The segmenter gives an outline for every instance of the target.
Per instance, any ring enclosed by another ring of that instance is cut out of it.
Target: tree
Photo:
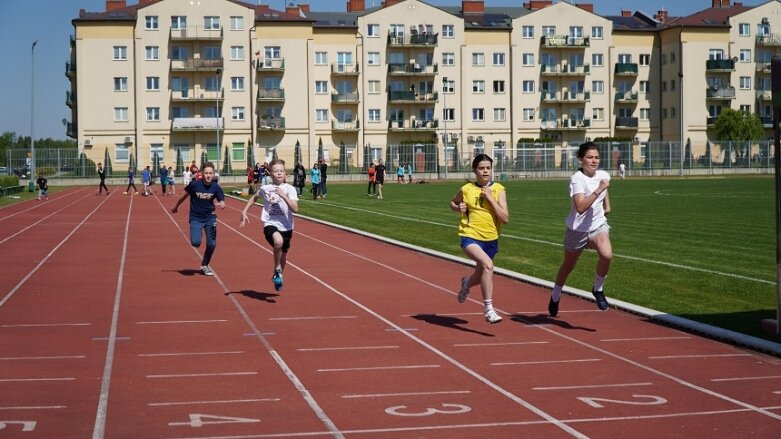
[[[748,144],[752,141],[759,140],[762,136],[764,131],[761,119],[756,114],[752,114],[744,111],[737,111],[727,108],[721,112],[715,122],[714,127],[717,139],[722,142],[726,142],[726,148],[722,146],[722,151],[725,151],[724,162],[725,167],[731,165],[733,142],[746,142],[743,144]]]

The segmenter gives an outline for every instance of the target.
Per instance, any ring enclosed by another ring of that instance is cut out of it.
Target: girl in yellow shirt
[[[498,239],[502,224],[509,222],[509,213],[506,200],[506,192],[504,186],[491,180],[492,172],[492,158],[485,154],[479,154],[473,159],[472,168],[477,181],[464,184],[450,201],[450,209],[461,214],[458,234],[461,238],[461,250],[476,263],[474,272],[469,276],[462,278],[458,301],[464,303],[472,286],[480,284],[484,301],[486,321],[492,324],[501,322],[502,318],[494,309],[492,304],[493,288],[493,259],[498,251]]]

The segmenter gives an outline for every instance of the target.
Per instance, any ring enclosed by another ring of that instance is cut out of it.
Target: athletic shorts
[[[499,251],[498,240],[488,241],[482,241],[467,237],[461,237],[461,246],[462,250],[471,244],[476,244],[489,256],[492,260]]]
[[[572,230],[567,228],[564,238],[564,248],[568,251],[581,251],[589,246],[589,242],[601,233],[608,233],[610,229],[609,225],[606,223],[594,230],[595,231],[587,232],[581,232]]]
[[[281,249],[283,253],[287,253],[290,246],[290,242],[292,238],[293,231],[280,231],[274,226],[265,226],[263,230],[266,241],[273,247],[274,241],[273,237],[274,233],[280,233],[283,239],[283,244]]]

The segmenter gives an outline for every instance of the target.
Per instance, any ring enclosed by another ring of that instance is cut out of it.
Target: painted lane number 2
[[[458,404],[442,403],[442,409],[434,408],[425,408],[425,410],[416,412],[410,411],[405,411],[408,407],[404,405],[394,406],[386,408],[385,411],[388,415],[416,417],[421,416],[429,416],[437,414],[445,414],[449,415],[466,413],[472,410],[470,407],[465,405]]]
[[[651,395],[639,395],[635,394],[631,397],[639,399],[645,399],[645,401],[630,401],[618,400],[603,398],[582,397],[578,397],[579,400],[592,407],[599,408],[604,408],[604,405],[599,403],[607,403],[631,405],[660,405],[668,402],[665,398]]]
[[[36,421],[14,421],[10,420],[4,421],[0,420],[0,430],[3,430],[10,425],[16,424],[21,425],[21,431],[26,432],[34,431],[35,427],[36,427],[37,423]]]

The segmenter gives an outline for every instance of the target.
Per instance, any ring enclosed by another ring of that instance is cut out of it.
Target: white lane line
[[[386,346],[364,346],[342,347],[320,348],[300,348],[295,350],[301,352],[306,352],[329,351],[339,351],[368,350],[393,349],[398,349],[399,346],[390,345]]]
[[[600,388],[623,387],[648,386],[653,385],[653,383],[647,382],[641,382],[639,383],[633,383],[611,384],[586,385],[568,386],[541,387],[535,387],[531,390],[566,390],[581,389]]]
[[[42,267],[44,263],[48,261],[51,256],[58,251],[60,247],[64,245],[81,227],[110,197],[106,197],[77,225],[65,237],[22,279],[0,300],[0,307],[2,307],[26,282],[28,280]]]
[[[390,332],[396,332],[400,331],[404,332],[411,331],[417,331],[420,329],[416,328],[405,328],[397,327],[399,328],[393,327],[395,328],[386,328],[385,331]]]
[[[356,319],[357,316],[302,316],[298,317],[289,317],[269,318],[269,321],[288,321],[309,320],[318,320],[341,319]]]
[[[505,346],[519,345],[542,344],[546,344],[550,342],[546,341],[529,341],[527,342],[511,342],[489,343],[470,343],[454,344],[453,347],[482,347]]]
[[[717,382],[740,381],[756,380],[777,379],[781,379],[781,376],[757,376],[755,377],[746,377],[724,378],[712,379],[709,381]]]
[[[9,236],[4,239],[0,240],[0,245],[1,245],[17,236],[34,227],[49,218],[55,215],[77,203],[87,198],[89,196],[85,196],[81,198],[76,200],[75,200],[59,209],[41,218],[37,221],[19,230],[15,233]],[[51,225],[56,224],[60,225],[63,223],[50,223]],[[74,223],[68,223],[71,224],[76,224]]]
[[[61,378],[18,378],[0,379],[0,382],[36,382],[57,381],[73,381],[77,378],[69,377],[63,377]]]
[[[215,272],[214,280],[219,284],[225,294],[233,304],[246,323],[277,364],[280,369],[296,389],[315,415],[328,430],[328,434],[336,439],[344,439],[343,435],[302,382],[262,333],[241,304],[234,296],[218,274]],[[189,238],[160,200],[156,198],[158,204],[178,230],[183,240],[189,244]],[[228,226],[228,228],[244,238],[267,253],[271,253],[269,250],[261,246],[254,240],[243,234],[238,232],[235,228]],[[189,246],[196,255],[201,256],[196,248]],[[219,222],[225,225],[224,221]]]
[[[701,354],[699,355],[692,354],[688,355],[680,355],[658,356],[649,356],[648,359],[676,359],[699,358],[712,358],[735,357],[751,357],[755,355],[751,354]]]
[[[546,360],[540,361],[518,362],[506,362],[490,363],[491,366],[497,366],[520,365],[530,365],[545,364],[568,363],[577,363],[592,362],[603,361],[600,359],[576,359],[572,360]]]
[[[603,339],[599,341],[603,342],[621,342],[628,341],[632,342],[639,341],[652,341],[671,340],[675,340],[690,339],[693,337],[687,336],[671,336],[667,337],[651,337],[629,338]]]
[[[276,402],[282,400],[279,398],[260,398],[256,399],[248,399],[226,400],[198,401],[165,402],[151,403],[147,403],[148,406],[152,406],[156,407],[167,406],[196,405],[221,404],[251,403],[258,402]]]
[[[379,394],[363,394],[343,395],[340,397],[344,399],[367,398],[395,397],[404,396],[423,396],[438,395],[461,394],[468,394],[472,392],[464,389],[460,391],[442,391],[420,392],[391,393]]]
[[[772,393],[777,394],[781,394],[781,391],[775,391]]]
[[[92,437],[94,439],[103,439],[105,435],[105,428],[111,379],[113,368],[114,355],[116,347],[118,326],[119,312],[127,253],[130,222],[134,197],[130,197],[125,224],[123,241],[117,278],[110,330],[108,340],[100,391]]]
[[[361,371],[384,370],[396,370],[411,369],[434,368],[439,368],[439,365],[409,365],[407,366],[389,366],[367,367],[345,368],[321,369],[316,369],[317,372],[326,372]]]
[[[60,404],[56,406],[28,406],[6,407],[0,407],[0,410],[40,410],[59,409],[63,409],[68,407]]]
[[[163,378],[178,378],[201,377],[224,376],[239,376],[256,375],[259,373],[255,371],[251,371],[249,372],[235,372],[213,373],[204,373],[182,374],[160,374],[146,375],[146,378],[154,379]]]
[[[214,355],[224,355],[243,354],[247,352],[243,351],[217,351],[215,352],[190,352],[168,353],[156,353],[142,354],[138,354],[139,357],[158,357],[181,356],[191,356]]]
[[[49,203],[53,201],[58,201],[62,199],[79,193],[85,189],[80,189],[75,191],[67,193],[63,195],[41,203],[36,203],[34,206],[4,217],[0,217],[0,221],[6,220],[20,214],[36,209]],[[9,205],[1,208],[0,209],[8,209],[11,205]]]
[[[41,324],[8,324],[0,325],[0,327],[5,328],[28,327],[58,327],[79,326],[89,326],[93,323],[53,323],[45,324]]]
[[[83,359],[87,357],[83,355],[77,356],[47,356],[25,357],[0,357],[0,361],[26,360],[48,360],[71,359]]]
[[[172,321],[144,321],[136,322],[137,325],[156,324],[180,324],[203,323],[217,323],[228,322],[228,320],[220,319],[216,319],[214,320],[194,320]]]

